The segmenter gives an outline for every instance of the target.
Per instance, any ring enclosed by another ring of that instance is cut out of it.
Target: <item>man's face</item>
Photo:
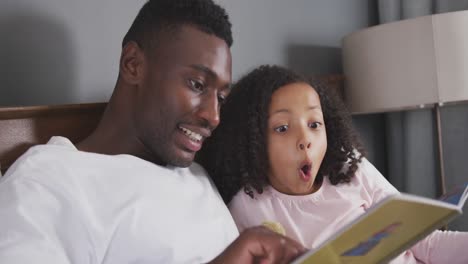
[[[231,56],[229,47],[222,39],[199,30],[192,26],[181,26],[174,36],[169,37],[169,33],[162,33],[154,51],[146,52],[144,67],[144,75],[137,94],[137,104],[134,118],[138,138],[144,146],[151,161],[161,165],[170,165],[182,167],[186,167],[191,164],[197,151],[201,148],[203,142],[218,125],[220,105],[230,92],[231,74]]]

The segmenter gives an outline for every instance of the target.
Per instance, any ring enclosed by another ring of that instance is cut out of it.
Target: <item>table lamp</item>
[[[352,33],[344,37],[342,42],[343,54],[343,67],[345,78],[345,100],[352,114],[369,113],[377,113],[430,107],[433,109],[437,131],[437,139],[439,170],[439,194],[445,194],[445,179],[444,170],[440,107],[444,105],[468,100],[468,11],[453,12],[426,16],[379,25]]]

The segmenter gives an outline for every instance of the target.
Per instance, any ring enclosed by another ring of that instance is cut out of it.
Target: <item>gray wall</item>
[[[373,0],[233,0],[215,0],[227,9],[233,23],[234,44],[232,49],[233,55],[233,75],[236,79],[258,65],[263,64],[277,64],[290,67],[305,74],[328,73],[341,73],[341,54],[340,50],[341,38],[347,34],[375,23],[377,17]]]
[[[107,101],[112,91],[118,72],[118,63],[121,39],[129,27],[138,10],[146,0],[108,0],[100,1],[86,0],[74,1],[52,0],[1,0],[0,8],[0,106],[54,104]],[[340,41],[343,36],[358,29],[366,27],[376,18],[375,8],[368,8],[372,0],[215,0],[226,8],[232,19],[234,35],[233,58],[233,75],[235,79],[257,65],[267,63],[288,66],[305,74],[320,73],[336,73],[341,71]]]
[[[112,92],[118,72],[118,64],[121,39],[128,29],[138,10],[145,1],[141,0],[106,0],[102,1],[86,0],[75,1],[53,0],[1,0],[0,8],[0,106],[13,105],[30,105],[106,101]]]

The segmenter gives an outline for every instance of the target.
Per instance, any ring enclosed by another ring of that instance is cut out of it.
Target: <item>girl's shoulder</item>
[[[357,182],[358,180],[360,184],[371,185],[369,186],[378,185],[390,185],[386,178],[383,175],[370,161],[365,158],[363,158],[361,162],[358,165],[358,169],[356,170],[355,177],[354,177]]]
[[[268,201],[270,196],[271,195],[267,187],[261,194],[255,191],[253,191],[254,196],[252,197],[245,192],[243,187],[236,194],[229,203],[228,206],[229,208],[234,207],[239,207],[243,208],[252,206],[264,203],[267,199]]]
[[[265,219],[273,219],[268,215],[274,212],[267,198],[268,195],[264,193],[260,194],[255,193],[253,198],[251,197],[241,189],[232,199],[228,204],[228,208],[240,232],[241,231],[246,228],[257,225],[261,224]]]
[[[373,201],[376,202],[386,197],[386,196],[395,194],[399,193],[398,191],[384,176],[372,163],[365,158],[364,157],[359,165],[358,169],[355,174],[353,181],[357,184],[370,195]]]

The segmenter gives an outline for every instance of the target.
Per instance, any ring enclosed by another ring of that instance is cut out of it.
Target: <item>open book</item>
[[[431,199],[403,193],[387,197],[372,207],[363,215],[340,230],[317,248],[306,253],[294,261],[293,264],[340,263],[348,264],[355,263],[386,263],[428,235],[433,231],[445,225],[455,217],[462,214],[462,209],[468,195],[468,184],[457,187],[443,196],[438,200]]]

